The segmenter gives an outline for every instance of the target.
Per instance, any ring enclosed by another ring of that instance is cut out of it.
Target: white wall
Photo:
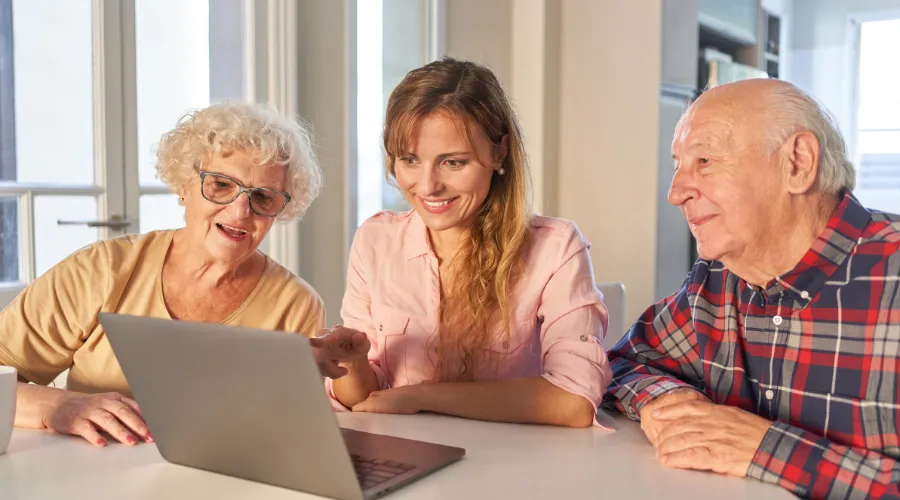
[[[512,58],[513,0],[448,0],[446,4],[446,21],[447,25],[446,48],[448,54],[456,57],[460,57],[482,62],[490,66],[502,84],[508,85],[512,78]],[[519,1],[532,2],[544,0],[515,0]]]
[[[659,107],[661,72],[661,28],[662,5],[660,1],[623,2],[615,0],[568,0],[561,5],[559,156],[557,167],[559,176],[558,215],[575,221],[592,244],[591,252],[597,281],[621,281],[626,285],[629,324],[654,300],[655,290]]]
[[[299,224],[300,254],[299,274],[316,289],[325,302],[329,325],[340,323],[340,308],[345,286],[345,273],[351,235],[351,214],[357,209],[352,201],[356,193],[351,181],[356,161],[356,132],[350,117],[356,114],[356,98],[355,94],[356,68],[349,62],[355,60],[356,40],[355,35],[356,17],[348,2],[305,0],[298,3],[299,26],[298,43],[301,48],[315,47],[315,50],[300,50],[298,102],[299,114],[311,123],[315,135],[317,150],[325,181],[323,190]]]
[[[496,1],[454,0],[448,3],[448,53],[478,61],[492,67],[513,99],[522,122],[529,154],[532,158],[539,210],[545,214],[574,220],[592,245],[591,253],[597,281],[621,281],[627,286],[628,324],[653,301],[655,284],[658,141],[661,52],[661,1],[623,2],[612,0],[536,0]]]
[[[900,0],[793,0],[791,35],[788,40],[791,57],[788,63],[786,79],[816,96],[837,118],[845,137],[849,137],[853,127],[851,110],[853,103],[849,96],[848,86],[855,74],[855,68],[851,66],[846,49],[850,33],[848,20],[851,14],[900,9]]]

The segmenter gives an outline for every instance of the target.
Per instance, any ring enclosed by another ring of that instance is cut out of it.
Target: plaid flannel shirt
[[[732,405],[773,421],[748,469],[747,476],[779,485],[799,496],[821,498],[900,498],[900,435],[900,378],[900,216],[865,209],[847,192],[818,240],[793,270],[771,281],[764,289],[751,285],[726,269],[721,262],[698,260],[680,290],[647,310],[609,355],[614,376],[604,402],[636,420],[643,405],[676,388],[690,387],[701,391],[715,403]]]

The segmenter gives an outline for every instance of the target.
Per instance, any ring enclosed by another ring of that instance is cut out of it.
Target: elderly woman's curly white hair
[[[322,175],[312,145],[312,137],[306,126],[297,120],[286,118],[273,109],[263,106],[237,102],[225,102],[183,115],[173,130],[163,135],[158,145],[156,168],[160,178],[174,193],[180,193],[195,179],[206,162],[217,152],[242,151],[255,158],[258,167],[286,166],[285,189],[292,198],[279,216],[284,221],[303,215],[319,193],[322,185]]]

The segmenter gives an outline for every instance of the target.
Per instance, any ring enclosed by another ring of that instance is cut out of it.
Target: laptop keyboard
[[[363,489],[369,489],[415,468],[414,466],[407,464],[385,460],[368,458],[357,455],[351,455],[356,474]]]

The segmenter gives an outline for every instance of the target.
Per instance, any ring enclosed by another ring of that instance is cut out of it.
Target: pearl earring
[[[505,169],[503,168],[501,168],[497,170],[498,175],[502,176],[503,175],[505,174]]]

